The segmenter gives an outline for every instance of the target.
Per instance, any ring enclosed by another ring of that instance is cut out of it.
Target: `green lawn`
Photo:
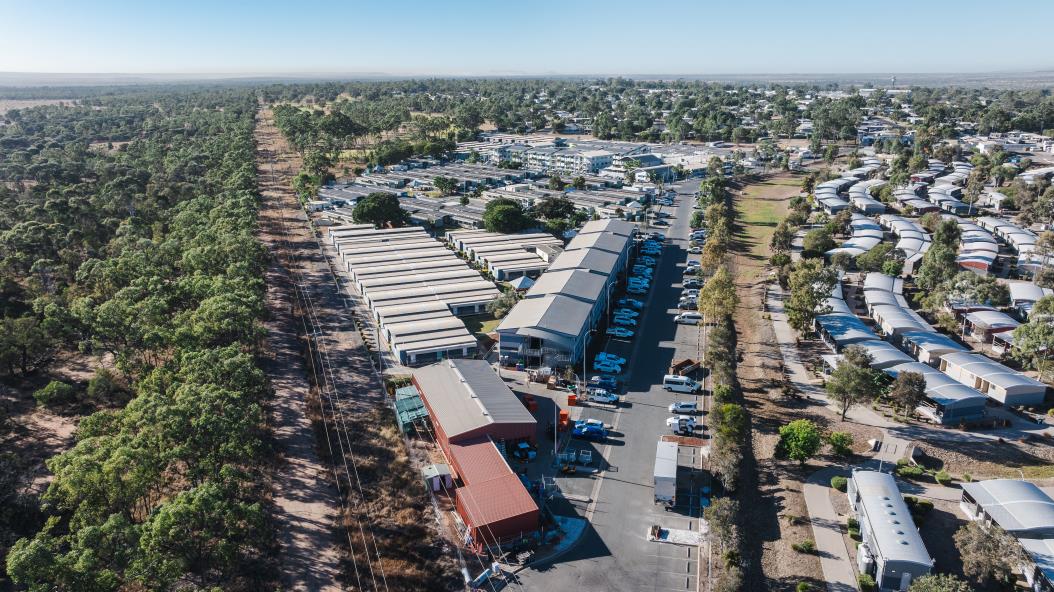
[[[739,274],[756,277],[770,255],[769,243],[776,226],[785,216],[788,210],[788,201],[791,196],[798,194],[801,180],[797,177],[779,177],[746,186],[737,198],[738,221],[742,228],[742,236],[736,237],[741,241],[742,253],[749,257],[750,263],[739,266]]]
[[[462,317],[467,329],[478,338],[483,338],[489,333],[493,332],[500,322],[500,319],[495,319],[492,314],[484,314]]]

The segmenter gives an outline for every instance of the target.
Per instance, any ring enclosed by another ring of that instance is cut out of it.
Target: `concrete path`
[[[825,581],[830,592],[845,592],[857,589],[855,573],[851,557],[844,541],[842,530],[843,520],[835,510],[830,498],[830,481],[832,477],[846,474],[846,470],[836,467],[827,467],[812,474],[804,484],[803,492],[810,519],[815,543]]]
[[[795,389],[811,398],[823,401],[832,413],[840,414],[837,404],[830,400],[824,389],[817,385],[801,359],[799,350],[796,346],[796,333],[788,323],[783,303],[783,291],[777,283],[769,286],[766,296],[766,307],[771,319],[784,363],[785,372]],[[891,428],[905,428],[903,424],[888,420],[869,407],[857,405],[851,408],[847,414],[847,419],[869,426],[880,428],[883,433],[882,447],[873,458],[892,463],[905,456],[911,441],[890,433]]]

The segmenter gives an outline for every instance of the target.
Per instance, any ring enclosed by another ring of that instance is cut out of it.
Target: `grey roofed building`
[[[974,388],[1005,405],[1012,406],[1041,404],[1044,400],[1047,388],[1045,384],[982,355],[969,352],[953,352],[941,356],[940,369],[956,380]]]
[[[971,519],[978,520],[993,521],[1009,533],[1017,537],[1026,538],[1054,538],[1054,500],[1034,484],[1026,481],[1007,479],[996,479],[962,484],[962,506]]]
[[[855,470],[850,480],[847,494],[852,507],[859,518],[862,543],[858,555],[864,556],[869,555],[874,559],[875,572],[874,579],[880,590],[903,590],[915,578],[930,573],[934,562],[929,554],[893,477],[884,472]]]
[[[549,271],[557,271],[569,269],[584,269],[601,275],[612,276],[616,271],[616,267],[619,260],[618,255],[595,249],[584,249],[573,251],[564,251],[549,265]]]
[[[587,234],[603,232],[611,233],[629,237],[635,235],[637,231],[636,225],[632,222],[611,218],[606,219],[592,220],[585,223],[577,234]]]
[[[557,271],[550,271],[542,275],[535,283],[525,296],[527,298],[535,298],[551,294],[559,294],[571,297],[584,302],[593,303],[598,302],[604,294],[606,279],[602,276],[578,269]]]
[[[879,339],[863,322],[854,315],[840,314],[829,314],[816,317],[815,322],[822,339],[832,348],[839,351],[846,346],[866,341]]]
[[[903,280],[901,279],[878,272],[869,272],[865,278],[863,288],[865,291],[878,290],[896,293],[902,293],[903,289]]]
[[[905,332],[901,336],[901,344],[906,350],[920,361],[934,366],[939,365],[941,356],[947,353],[965,351],[966,348],[945,335],[930,331]]]
[[[575,345],[587,323],[592,306],[579,300],[558,294],[549,294],[536,298],[529,298],[519,301],[500,322],[496,330],[500,333],[506,331],[547,340],[551,340],[569,348]]]
[[[599,249],[613,254],[620,255],[625,252],[629,237],[605,232],[600,233],[588,233],[584,234],[580,233],[573,238],[566,246],[564,250],[567,252],[582,249]]]
[[[925,331],[931,330],[929,326],[915,317],[902,307],[896,306],[878,305],[871,309],[873,319],[877,322],[886,336],[899,336],[906,332]]]
[[[462,359],[458,360],[447,360],[417,369],[413,373],[414,381],[434,417],[438,422],[447,439],[453,441],[462,436],[473,437],[474,433],[496,424],[536,425],[536,420],[497,374],[489,363],[483,360]]]
[[[960,383],[945,374],[922,362],[910,361],[885,368],[884,372],[894,378],[904,372],[915,372],[923,375],[926,382],[926,401],[916,409],[924,415],[942,424],[948,425],[979,420],[985,415],[987,398],[975,389]]]
[[[864,341],[855,345],[863,349],[871,356],[872,360],[871,367],[880,370],[896,365],[914,361],[911,357],[888,342],[882,341]]]

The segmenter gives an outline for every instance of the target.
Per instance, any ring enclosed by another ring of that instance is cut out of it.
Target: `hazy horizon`
[[[97,5],[72,1],[58,10],[45,4],[0,0],[5,17],[0,24],[0,73],[24,74],[196,77],[498,77],[505,76],[636,77],[801,76],[948,74],[1017,74],[1054,69],[1054,57],[1049,52],[1006,49],[1004,34],[1021,28],[1022,14],[1031,22],[1054,21],[1054,3],[1034,0],[1004,12],[978,0],[920,2],[890,0],[878,11],[828,0],[797,4],[760,0],[745,10],[738,5],[712,5],[681,0],[652,3],[541,0],[525,4],[456,0],[440,4],[415,0],[396,0],[380,5],[319,1],[295,7],[269,0],[247,6],[191,0],[177,5],[154,6],[122,0]]]

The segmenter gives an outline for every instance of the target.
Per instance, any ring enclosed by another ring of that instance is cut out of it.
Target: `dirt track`
[[[316,451],[316,437],[312,422],[307,413],[312,392],[302,351],[304,346],[299,336],[303,329],[294,295],[295,289],[287,257],[275,256],[268,267],[266,275],[269,321],[266,325],[268,351],[272,354],[266,369],[274,392],[270,407],[274,438],[282,459],[274,478],[274,498],[275,518],[281,550],[280,563],[283,590],[337,591],[343,589],[338,580],[341,574],[341,540],[334,535],[340,516],[339,500],[334,487],[333,472]],[[289,193],[287,180],[296,163],[277,161],[273,178],[270,163],[274,147],[280,138],[268,119],[261,114],[256,123],[258,174],[263,201],[260,238],[272,254],[279,255],[296,212],[287,207],[288,200],[296,198]]]

